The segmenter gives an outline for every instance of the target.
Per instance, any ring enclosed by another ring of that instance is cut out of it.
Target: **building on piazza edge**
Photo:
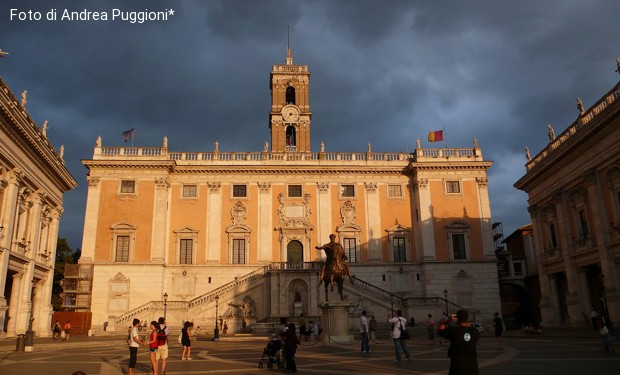
[[[106,147],[98,137],[92,158],[82,162],[88,169],[88,194],[80,266],[85,277],[75,288],[76,304],[64,308],[92,312],[92,330],[125,330],[133,318],[149,321],[166,314],[170,326],[179,326],[187,319],[210,331],[217,321],[227,320],[231,333],[239,330],[241,318],[254,327],[286,317],[291,319],[303,313],[311,319],[321,316],[319,305],[324,299],[323,288],[317,286],[324,253],[314,248],[328,242],[332,232],[344,247],[355,283],[346,282],[344,291],[353,317],[364,309],[382,319],[390,309],[402,308],[406,316],[439,315],[446,309],[468,308],[478,321],[490,321],[500,304],[486,171],[493,163],[484,159],[475,138],[470,148],[421,148],[419,139],[414,153],[373,151],[369,143],[367,152],[326,151],[323,143],[319,152],[310,150],[311,112],[309,97],[310,72],[306,65],[295,65],[289,49],[285,64],[273,65],[270,75],[271,105],[269,112],[270,144],[266,143],[262,152],[221,152],[217,141],[209,152],[169,151],[167,137],[159,147]]]

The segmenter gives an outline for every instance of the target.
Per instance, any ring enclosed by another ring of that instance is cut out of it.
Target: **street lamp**
[[[443,294],[444,292],[445,308],[446,316],[448,316],[448,300],[447,298],[448,294],[448,290],[446,289],[444,289]]]
[[[217,294],[215,297],[216,307],[215,320],[214,337],[214,341],[218,341],[219,339],[218,317],[219,301],[219,297]]]
[[[164,320],[166,319],[167,305],[168,294],[166,292],[163,296],[164,302]]]

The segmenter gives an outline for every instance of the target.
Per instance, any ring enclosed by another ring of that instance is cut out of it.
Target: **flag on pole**
[[[135,128],[133,128],[129,130],[122,133],[124,138],[125,142],[127,142],[134,139],[134,134]]]
[[[443,141],[443,130],[440,130],[436,131],[432,131],[428,133],[428,141],[431,142],[438,142]]]

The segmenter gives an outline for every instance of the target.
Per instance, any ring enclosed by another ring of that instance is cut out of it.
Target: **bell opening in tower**
[[[292,152],[296,151],[296,130],[294,126],[290,125],[286,128],[286,151],[288,152]]]
[[[288,86],[286,90],[286,94],[285,97],[286,104],[296,104],[295,97],[295,88],[292,86]]]

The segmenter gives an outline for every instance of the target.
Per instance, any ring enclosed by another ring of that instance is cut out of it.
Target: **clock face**
[[[299,119],[300,110],[295,106],[293,105],[286,105],[282,110],[282,116],[285,121],[290,122],[297,122]]]

